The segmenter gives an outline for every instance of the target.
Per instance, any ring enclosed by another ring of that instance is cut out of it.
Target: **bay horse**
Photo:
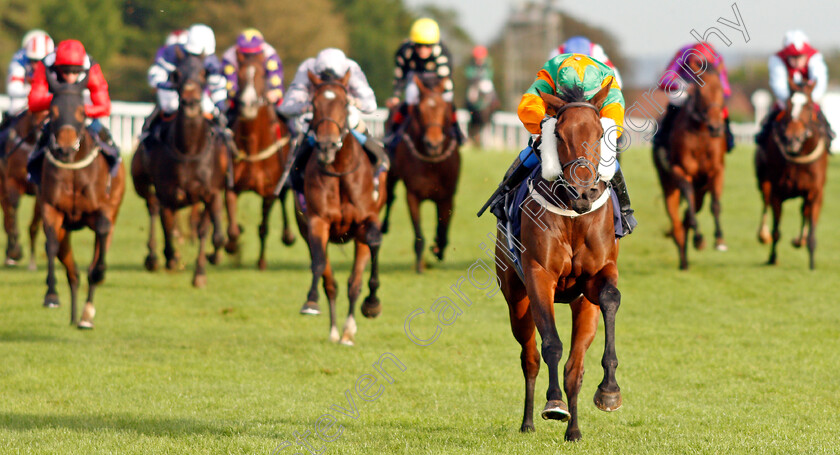
[[[454,197],[459,177],[461,160],[458,141],[450,132],[453,128],[452,113],[452,104],[443,100],[444,82],[435,76],[431,82],[415,75],[415,82],[421,92],[417,106],[408,105],[408,125],[396,149],[391,167],[391,175],[387,183],[387,205],[382,232],[388,233],[391,209],[394,201],[394,188],[401,179],[405,185],[407,202],[415,235],[415,270],[421,274],[424,267],[423,254],[425,243],[422,231],[420,205],[425,199],[436,203],[438,220],[435,241],[431,249],[434,255],[441,261],[444,256],[444,251],[448,243],[448,232],[454,205]]]
[[[780,222],[783,202],[788,199],[801,197],[803,201],[801,209],[802,225],[798,238],[793,239],[793,246],[800,247],[806,242],[809,253],[809,266],[812,271],[815,267],[814,257],[816,242],[815,232],[823,201],[823,194],[828,164],[829,134],[819,120],[816,104],[812,100],[813,83],[801,86],[789,80],[790,96],[783,111],[772,122],[771,131],[764,143],[758,144],[755,159],[756,171],[763,204],[759,236],[760,243],[772,243],[768,264],[777,264],[777,244],[780,238]],[[767,225],[767,208],[772,206],[773,224],[772,239]]]
[[[202,114],[201,101],[206,84],[206,76],[203,57],[184,53],[178,49],[178,65],[173,73],[179,94],[179,106],[173,120],[163,127],[159,140],[152,135],[139,145],[132,160],[131,170],[135,189],[138,195],[145,200],[150,217],[148,248],[145,266],[150,271],[157,269],[157,262],[155,224],[160,216],[164,237],[164,252],[167,269],[174,270],[180,267],[180,260],[173,241],[173,232],[176,227],[175,213],[179,209],[201,203],[204,207],[198,227],[199,250],[192,282],[193,286],[200,288],[207,286],[205,244],[211,220],[214,228],[212,240],[216,252],[209,258],[215,265],[225,242],[225,237],[222,222],[222,210],[228,155],[223,138],[212,127],[210,121]]]
[[[268,231],[268,218],[276,198],[275,189],[282,175],[290,149],[290,134],[285,123],[279,120],[272,106],[265,97],[266,90],[264,54],[260,52],[255,54],[245,54],[237,53],[239,68],[237,75],[239,84],[235,100],[235,119],[232,124],[234,139],[238,149],[235,155],[233,167],[233,186],[226,189],[226,205],[228,216],[228,241],[225,249],[232,254],[238,250],[238,239],[241,234],[241,227],[236,223],[237,198],[240,193],[251,190],[262,197],[262,221],[259,228],[260,244],[258,268],[263,271],[267,266],[265,258],[265,244]],[[294,241],[294,235],[288,225],[285,203],[285,198],[288,191],[288,186],[280,192],[283,227],[283,243],[290,246]]]
[[[702,207],[706,193],[711,194],[711,208],[715,225],[715,248],[720,251],[727,251],[720,222],[721,200],[724,183],[724,159],[726,151],[726,144],[723,112],[724,108],[724,95],[718,72],[709,66],[703,75],[703,83],[694,83],[688,87],[688,99],[674,120],[670,136],[667,141],[665,162],[657,157],[657,153],[654,149],[653,158],[663,193],[667,212],[672,222],[671,235],[678,249],[680,269],[687,270],[689,265],[687,255],[689,230],[694,230],[693,245],[699,251],[706,246],[695,215]],[[684,216],[681,220],[679,211],[682,199],[688,203]],[[688,64],[699,73],[699,63],[693,60]]]
[[[359,142],[347,126],[348,100],[347,85],[351,74],[349,70],[344,76],[336,80],[323,80],[310,71],[307,76],[314,87],[312,98],[313,117],[310,123],[310,134],[314,135],[315,149],[304,167],[304,193],[295,199],[298,227],[310,250],[312,279],[307,299],[301,310],[301,314],[318,314],[318,281],[323,278],[323,286],[329,302],[330,318],[330,341],[339,342],[335,311],[337,285],[327,253],[327,242],[343,244],[353,240],[355,246],[354,263],[348,283],[349,311],[340,340],[342,344],[353,345],[357,330],[354,313],[355,304],[362,291],[362,275],[369,259],[371,260],[371,272],[368,284],[369,292],[362,305],[361,312],[365,317],[374,318],[381,312],[381,303],[376,294],[379,286],[378,261],[381,233],[378,215],[385,202],[385,195],[382,191],[375,198],[374,168]],[[382,172],[379,179],[387,179],[387,174]]]
[[[49,133],[47,149],[43,159],[38,199],[43,218],[48,266],[47,291],[44,300],[44,307],[57,307],[59,303],[55,274],[55,258],[59,259],[66,269],[71,292],[70,324],[76,324],[77,293],[79,285],[79,273],[73,255],[69,232],[87,227],[95,232],[94,256],[88,272],[88,291],[87,300],[77,326],[81,329],[92,329],[95,312],[93,297],[96,286],[104,281],[106,268],[105,256],[110,246],[117,217],[125,190],[125,168],[120,162],[113,177],[107,159],[100,151],[100,147],[84,125],[85,115],[83,92],[87,81],[83,79],[73,84],[60,82],[48,71],[48,83],[53,96],[49,111]]]
[[[595,406],[604,411],[614,411],[622,405],[622,398],[615,374],[618,363],[615,348],[615,320],[621,296],[617,286],[618,275],[617,262],[619,247],[615,236],[612,204],[604,203],[610,196],[608,186],[584,170],[599,166],[587,159],[588,151],[584,144],[598,143],[604,132],[600,122],[600,110],[611,84],[607,84],[588,101],[579,85],[563,92],[560,97],[545,93],[539,94],[554,115],[544,126],[541,149],[543,163],[560,160],[554,175],[544,167],[542,174],[535,178],[529,197],[523,202],[529,213],[542,214],[536,217],[521,214],[521,233],[518,239],[510,239],[521,253],[522,278],[516,273],[508,245],[509,230],[497,228],[496,271],[502,292],[507,302],[513,335],[521,346],[521,364],[525,379],[524,415],[520,432],[534,431],[533,415],[535,382],[540,368],[540,354],[537,350],[535,332],[540,333],[542,356],[549,370],[549,382],[546,396],[547,402],[541,414],[544,419],[569,421],[565,434],[565,440],[575,441],[581,438],[578,422],[578,396],[582,385],[585,352],[595,337],[600,309],[605,325],[605,346],[601,364],[605,374],[594,397]],[[556,329],[554,303],[570,303],[572,315],[572,336],[570,353],[564,369],[564,386],[569,406],[563,401],[558,379],[558,364],[562,357],[562,344]],[[561,206],[573,208],[564,211]]]
[[[468,88],[468,93],[474,92],[475,102],[467,102],[467,109],[470,115],[470,119],[468,125],[468,136],[478,147],[482,147],[482,140],[481,133],[485,126],[490,123],[492,116],[500,107],[500,102],[495,91],[492,86],[492,82],[487,80],[482,80],[472,83]]]
[[[27,110],[12,128],[7,141],[0,160],[0,200],[4,215],[4,226],[7,237],[7,246],[5,254],[5,265],[14,266],[23,257],[22,248],[18,240],[19,236],[17,221],[18,209],[22,195],[36,196],[37,186],[27,180],[26,164],[30,155],[38,141],[42,130],[42,125],[48,115],[47,111],[32,113]],[[37,233],[40,228],[41,214],[37,200],[33,208],[32,218],[29,226],[30,252],[29,270],[36,270],[35,254]]]

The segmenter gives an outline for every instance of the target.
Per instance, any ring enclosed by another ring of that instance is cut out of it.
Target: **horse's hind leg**
[[[283,228],[282,240],[283,244],[287,246],[291,246],[295,241],[295,236],[292,230],[289,225],[288,216],[286,209],[286,197],[289,192],[289,188],[284,188],[281,192],[279,197],[281,206],[281,213]],[[292,204],[293,210],[294,208],[294,204]]]
[[[772,240],[771,233],[767,223],[767,216],[768,208],[771,204],[770,200],[770,196],[772,189],[770,181],[763,181],[759,184],[762,195],[762,205],[761,218],[758,235],[759,242],[763,244],[769,244]]]
[[[218,191],[212,198],[209,208],[210,210],[210,219],[213,225],[213,232],[212,241],[214,248],[214,253],[208,257],[211,263],[216,266],[219,262],[221,257],[221,252],[225,244],[225,236],[222,219],[223,201],[223,195]],[[207,210],[207,206],[205,203],[205,210]]]
[[[440,260],[443,260],[444,252],[445,249],[448,244],[448,232],[453,212],[453,201],[451,198],[437,202],[437,209],[438,221],[435,242],[431,249],[432,253]]]
[[[181,268],[180,258],[173,243],[173,232],[175,228],[176,219],[174,209],[167,207],[162,207],[160,211],[160,217],[164,240],[164,254],[166,261],[166,270],[177,270]]]
[[[772,236],[771,253],[768,261],[768,265],[775,265],[777,262],[777,245],[781,236],[780,231],[780,222],[782,206],[782,201],[779,199],[774,197],[771,201],[771,205],[773,213],[773,225]]]
[[[820,214],[822,202],[822,193],[820,193],[812,204],[809,204],[808,217],[809,221],[808,224],[809,229],[807,241],[809,254],[809,266],[811,270],[815,270],[815,258],[814,260],[816,245],[816,227]]]
[[[585,295],[591,297],[597,291],[597,299],[604,321],[605,344],[601,363],[604,370],[604,376],[594,397],[594,401],[597,407],[604,411],[614,411],[621,407],[622,399],[619,387],[616,380],[615,373],[618,363],[615,347],[615,318],[620,305],[621,295],[615,285],[618,275],[617,270],[613,264],[601,271],[600,276],[596,283],[601,289],[590,289]]]
[[[799,235],[792,240],[792,247],[799,248],[807,244],[808,239],[809,235],[809,227],[808,223],[810,216],[810,205],[806,199],[803,199],[801,210],[801,226],[800,230]]]
[[[36,271],[37,267],[36,262],[36,241],[38,232],[42,221],[41,216],[40,202],[36,196],[36,200],[34,204],[32,218],[29,227],[30,249],[30,259],[28,269],[31,271]]]
[[[260,246],[260,250],[258,262],[258,266],[259,270],[264,270],[268,267],[265,258],[265,251],[266,241],[268,234],[268,230],[269,216],[275,200],[274,195],[263,198],[262,205],[262,219],[259,228]]]
[[[44,299],[43,306],[49,308],[54,308],[59,306],[59,297],[56,289],[55,266],[55,261],[59,253],[59,249],[60,245],[63,241],[66,232],[62,227],[64,215],[53,208],[51,205],[43,204],[44,229],[46,240],[47,268],[47,278],[46,283],[48,288]]]
[[[100,214],[94,225],[95,237],[94,257],[88,272],[88,283],[89,287],[87,299],[78,326],[81,329],[92,329],[95,310],[93,300],[95,288],[104,281],[106,268],[106,263],[105,258],[108,247],[108,238],[112,230],[113,226],[110,220],[105,214]]]
[[[310,251],[312,279],[310,289],[305,302],[300,311],[301,314],[314,315],[320,314],[320,310],[318,304],[319,295],[317,286],[319,281],[324,274],[328,263],[327,262],[326,250],[329,233],[329,223],[319,218],[313,217],[308,220],[307,226],[308,228],[308,243]]]
[[[715,226],[715,248],[719,251],[727,251],[728,249],[723,235],[720,218],[721,210],[721,204],[724,180],[723,173],[722,171],[714,180],[711,195],[711,210],[713,215]]]
[[[19,242],[19,233],[17,225],[17,213],[21,195],[16,187],[9,185],[4,193],[0,198],[4,215],[4,226],[7,237],[7,243],[5,265],[10,266],[16,265],[23,255],[22,248]]]
[[[154,194],[147,195],[146,202],[147,208],[149,215],[149,235],[147,243],[147,248],[148,252],[144,262],[144,267],[149,271],[155,271],[158,267],[157,247],[156,236],[157,225],[160,219],[160,206],[159,201]]]
[[[325,263],[324,272],[322,276],[322,285],[328,301],[328,305],[330,313],[330,333],[329,338],[331,342],[339,342],[339,334],[337,326],[337,319],[336,306],[338,294],[338,287],[329,258],[328,254],[325,254]]]
[[[192,285],[197,288],[204,288],[207,282],[205,266],[207,261],[206,250],[206,242],[210,227],[212,206],[208,204],[205,204],[198,230],[199,249],[196,262]]]
[[[234,255],[239,249],[238,240],[241,234],[242,229],[237,220],[237,195],[232,189],[225,189],[225,203],[228,221],[228,231],[227,229],[228,240],[224,247],[227,252]]]
[[[361,292],[363,277],[363,273],[371,254],[370,248],[358,239],[355,242],[355,247],[354,262],[352,271],[348,281],[348,296],[349,304],[347,320],[342,330],[341,344],[352,346],[357,329],[354,315],[355,305]]]
[[[521,352],[520,356],[522,369],[525,380],[525,392],[524,413],[520,432],[533,432],[535,429],[533,421],[534,395],[536,379],[540,368],[540,355],[537,349],[535,340],[536,328],[529,307],[530,303],[523,289],[514,297],[510,298],[516,301],[508,302],[511,327],[514,336],[521,347]]]
[[[394,202],[395,198],[394,191],[398,180],[392,173],[387,180],[386,185],[386,201],[385,212],[382,224],[381,232],[384,234],[389,232],[390,223],[392,206]]]
[[[380,229],[376,222],[371,220],[367,223],[365,235],[365,242],[370,249],[371,257],[371,272],[368,284],[369,290],[369,294],[365,299],[361,308],[362,315],[369,318],[376,318],[381,312],[381,303],[377,295],[377,291],[380,285],[378,269],[379,264],[378,257],[382,239],[382,234]]]
[[[407,202],[412,223],[415,236],[414,248],[415,252],[415,269],[417,273],[422,273],[424,268],[423,257],[423,252],[425,245],[425,240],[423,236],[421,225],[420,201],[418,197],[406,189],[407,197]]]
[[[576,441],[580,439],[581,435],[578,423],[578,397],[582,384],[584,372],[584,362],[585,354],[594,339],[598,324],[599,308],[587,299],[582,296],[571,303],[572,317],[572,338],[569,356],[564,369],[564,387],[568,400],[569,411],[571,416],[564,438],[569,441]]]
[[[687,253],[686,249],[687,233],[681,221],[679,212],[680,200],[680,192],[674,188],[665,192],[665,203],[667,212],[672,223],[672,229],[671,234],[678,249],[679,259],[679,268],[683,270],[688,269]]]

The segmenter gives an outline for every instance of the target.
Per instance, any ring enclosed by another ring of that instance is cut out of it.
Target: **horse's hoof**
[[[715,247],[717,251],[725,252],[728,251],[728,247],[725,243],[721,242],[720,242]]]
[[[19,261],[23,256],[23,251],[19,243],[18,243],[7,251],[7,258],[11,259],[15,261]]]
[[[287,246],[291,246],[295,243],[296,239],[295,235],[289,230],[285,230],[283,234],[281,239],[283,244]]]
[[[687,261],[686,263],[682,263],[679,265],[679,269],[682,270],[688,270],[689,268]]]
[[[195,275],[192,284],[195,288],[199,288],[200,289],[205,288],[207,283],[207,279],[206,275]]]
[[[344,337],[340,340],[340,344],[346,346],[352,347],[354,346],[354,342],[352,339],[344,338]]]
[[[83,330],[92,330],[94,326],[92,321],[86,321],[82,320],[78,322],[77,327],[78,329]]]
[[[336,326],[332,326],[330,330],[329,340],[334,343],[338,342],[340,337],[339,332]]]
[[[799,238],[795,238],[793,239],[792,239],[791,243],[793,247],[798,249],[805,245],[805,241],[803,239]]]
[[[305,315],[320,315],[321,313],[318,303],[316,302],[307,301],[300,310],[300,314]],[[336,342],[338,338],[336,330]]]
[[[17,261],[9,257],[7,257],[4,262],[5,266],[9,267],[13,267],[17,265]]]
[[[37,271],[37,267],[36,263],[33,258],[33,260],[31,260],[28,266],[28,270],[32,272],[33,272]]]
[[[58,295],[50,294],[46,295],[44,301],[43,306],[46,308],[58,308],[60,305]]]
[[[546,420],[559,420],[564,422],[570,420],[570,415],[566,403],[561,400],[549,400],[546,404],[544,409],[541,414],[542,418]]]
[[[158,266],[158,262],[156,257],[150,255],[145,258],[144,264],[144,268],[148,271],[153,271],[157,270]],[[167,263],[167,268],[169,268],[169,266]]]
[[[361,308],[361,312],[365,317],[370,318],[376,318],[381,312],[381,303],[377,297],[368,296],[364,301]]]
[[[693,241],[694,248],[699,251],[699,250],[703,250],[705,247],[705,243],[704,238],[702,235],[698,234],[694,236]]]
[[[441,249],[436,245],[431,245],[430,250],[435,257],[440,261],[444,260],[443,259],[443,250]]]
[[[225,244],[224,248],[227,253],[232,254],[236,254],[238,251],[239,247],[238,242],[234,241],[230,241]]]
[[[216,252],[205,255],[208,261],[211,265],[218,265],[220,262],[220,254],[217,250]]]
[[[770,244],[772,240],[772,237],[770,233],[769,229],[765,228],[766,229],[760,229],[758,235],[758,241],[762,244]]]
[[[599,409],[603,411],[610,412],[617,410],[622,406],[622,399],[620,391],[614,392],[604,392],[598,389],[593,399],[596,406]]]
[[[180,262],[177,258],[172,258],[174,259],[168,259],[166,262],[166,269],[170,271],[178,271],[182,269],[183,268]]]
[[[530,433],[535,432],[535,428],[533,423],[530,423],[526,424],[524,422],[520,428],[520,432],[523,433]]]
[[[576,429],[567,428],[567,430],[565,433],[564,439],[567,441],[574,442],[579,441],[581,438],[581,433],[579,429],[575,428]]]
[[[265,259],[262,259],[258,260],[257,266],[260,271],[263,271],[267,269],[267,262]]]

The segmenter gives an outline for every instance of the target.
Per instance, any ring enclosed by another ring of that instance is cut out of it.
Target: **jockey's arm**
[[[91,105],[85,105],[85,116],[92,118],[104,117],[110,115],[111,107],[111,102],[108,90],[108,85],[98,63],[94,63],[88,73],[88,80],[87,87],[90,92]]]
[[[811,80],[816,82],[811,96],[813,101],[819,103],[825,94],[827,89],[828,75],[828,68],[821,53],[817,53],[812,56],[808,63],[808,73]]]
[[[728,98],[731,94],[731,88],[728,77],[728,72],[725,63],[721,57],[719,64],[717,68],[720,78],[725,97]]]
[[[226,79],[226,84],[227,96],[230,98],[234,98],[238,89],[237,68],[235,64],[231,61],[226,58],[222,59],[223,73]],[[224,54],[227,56],[227,53]]]
[[[276,104],[282,101],[283,95],[283,68],[282,61],[274,51],[270,56],[267,57],[265,64],[267,88],[267,98],[271,103]]]
[[[308,74],[314,63],[314,59],[310,58],[300,65],[278,109],[280,113],[289,118],[301,115],[308,110],[311,104],[310,96],[310,82],[308,78]]]
[[[221,114],[227,110],[227,90],[226,83],[227,81],[222,73],[221,64],[215,55],[210,55],[205,61],[207,88],[211,100]]]
[[[15,114],[24,110],[27,105],[27,98],[28,94],[26,80],[26,69],[18,61],[14,60],[10,63],[7,75],[6,85],[7,93],[10,99],[10,103],[8,112]]]
[[[398,50],[395,55],[395,64],[394,73],[393,92],[392,96],[386,101],[386,105],[388,108],[392,108],[398,104],[407,84],[408,63],[406,55],[406,46],[404,43]]]
[[[781,58],[776,55],[772,55],[768,60],[769,80],[769,84],[772,91],[778,102],[785,102],[789,96],[788,73],[785,65]]]
[[[150,87],[156,89],[161,87],[167,85],[170,77],[170,73],[175,70],[174,57],[174,52],[168,48],[163,48],[158,51],[154,64],[149,69],[147,73],[147,81]]]
[[[43,63],[39,62],[36,64],[30,91],[28,97],[29,110],[34,113],[48,110],[52,99],[52,95],[49,91],[48,84],[46,77],[46,69]]]
[[[448,102],[452,102],[454,98],[451,66],[451,57],[446,47],[441,43],[440,45],[441,49],[441,53],[436,57],[435,62],[437,67],[436,72],[439,77],[444,80],[444,90],[443,99]]]
[[[554,94],[554,83],[548,72],[544,69],[541,69],[536,80],[531,85],[521,99],[517,111],[520,120],[528,131],[532,134],[541,134],[540,124],[546,114],[546,107],[545,103],[539,95],[538,92]]]
[[[350,67],[351,75],[348,92],[352,99],[352,103],[363,113],[372,113],[376,110],[377,106],[375,95],[359,65],[352,61]]]

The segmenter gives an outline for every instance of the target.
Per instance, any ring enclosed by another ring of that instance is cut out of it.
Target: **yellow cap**
[[[410,40],[417,44],[437,44],[440,40],[440,32],[438,24],[433,19],[427,18],[421,18],[414,22],[411,28],[410,35]]]

